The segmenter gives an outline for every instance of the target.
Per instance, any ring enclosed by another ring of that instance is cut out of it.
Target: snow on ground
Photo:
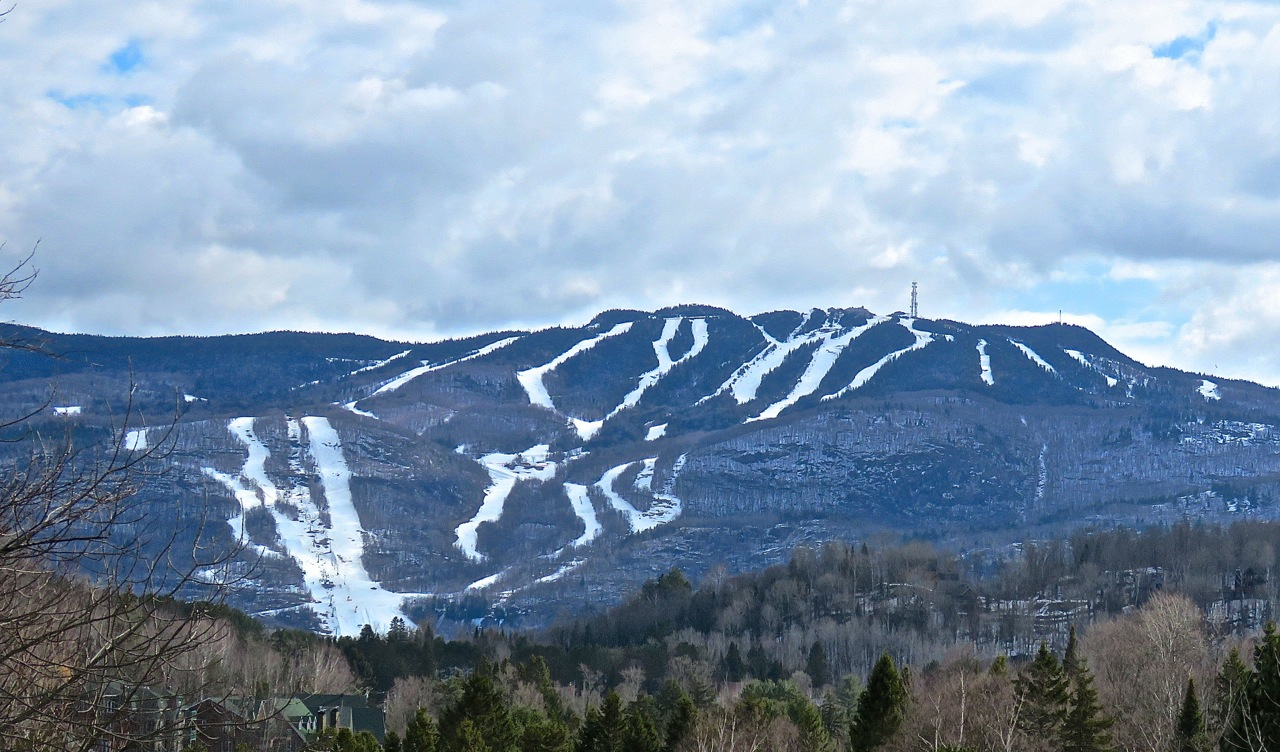
[[[132,452],[142,452],[149,449],[147,429],[143,428],[128,431],[125,436],[124,445],[124,450]]]
[[[1064,349],[1065,353],[1088,368],[1097,372],[1105,378],[1110,388],[1119,385],[1119,380],[1107,374],[1090,360],[1085,354],[1080,351],[1071,349]]]
[[[579,559],[570,562],[551,574],[537,579],[534,584],[545,584],[559,580],[585,563],[586,559]]]
[[[373,419],[379,419],[378,416],[371,412],[363,410],[357,407],[357,400],[340,405],[345,409],[357,415]]]
[[[237,539],[244,542],[243,513],[261,506],[271,512],[280,545],[300,568],[314,610],[331,635],[356,635],[365,623],[384,628],[399,612],[403,599],[413,594],[390,593],[370,578],[363,565],[364,533],[350,495],[350,477],[338,435],[326,418],[288,419],[289,441],[301,448],[289,458],[288,486],[282,490],[270,479],[265,468],[271,452],[255,434],[253,417],[229,420],[228,430],[247,449],[247,457],[237,477],[206,467],[204,473],[224,485],[241,504],[241,514],[227,521]],[[304,424],[309,442],[305,450],[322,482],[328,509],[328,525],[309,490],[307,470],[302,444]],[[259,554],[280,556],[279,552],[259,544],[250,544]]]
[[[74,416],[82,414],[82,406],[56,406],[53,408],[55,414],[61,416]]]
[[[378,361],[370,365],[352,371],[344,376],[344,378],[375,370],[387,365],[397,360],[407,356],[412,352],[412,348],[399,353],[383,360]]]
[[[470,584],[464,588],[464,592],[482,590],[492,586],[502,579],[507,572],[504,570],[476,581]]]
[[[977,345],[982,380],[988,385],[993,386],[995,382],[991,365],[991,359],[986,349],[988,344],[985,339],[980,339]]]
[[[665,436],[669,424],[664,423],[649,427],[646,434],[645,441],[654,441]]]
[[[1199,394],[1207,401],[1221,399],[1217,384],[1208,380],[1202,380],[1201,384],[1198,389]]]
[[[583,534],[573,541],[569,546],[578,547],[589,544],[601,533],[603,529],[597,518],[594,506],[589,495],[589,489],[583,485],[572,483],[565,483],[563,487],[566,494],[576,515],[583,522],[584,530]]]
[[[676,475],[684,465],[685,455],[682,455],[673,466],[671,476],[663,492],[656,494],[648,509],[643,512],[639,511],[629,502],[618,494],[613,487],[618,478],[638,462],[632,462],[615,467],[606,472],[596,486],[603,494],[613,508],[624,515],[632,533],[644,532],[673,521],[681,515],[683,507],[681,500],[670,493]],[[656,462],[656,457],[642,461],[649,474],[644,491],[651,484],[652,468]],[[640,490],[642,481],[638,476],[635,486]]]
[[[899,320],[900,324],[915,336],[915,342],[906,348],[889,353],[873,364],[861,370],[849,385],[836,392],[822,397],[823,401],[839,398],[865,385],[881,368],[908,353],[922,349],[933,342],[933,334],[914,329],[915,319],[904,318]]]
[[[633,322],[625,322],[616,325],[608,331],[591,338],[580,341],[570,349],[544,365],[517,372],[517,378],[526,392],[532,404],[552,411],[556,410],[554,403],[546,389],[544,382],[545,376],[573,357],[592,348],[605,339],[625,333],[631,329]]]
[[[659,339],[652,344],[658,360],[657,367],[641,375],[636,388],[629,393],[617,407],[606,416],[606,421],[623,410],[635,406],[647,390],[656,384],[675,367],[695,357],[703,351],[709,342],[708,325],[704,319],[694,319],[690,320],[694,343],[688,352],[674,361],[670,354],[669,345],[676,335],[683,320],[682,316],[666,319],[663,331]]]
[[[1044,360],[1035,352],[1029,347],[1022,343],[1015,340],[1008,340],[1017,348],[1029,359],[1034,363],[1049,373],[1057,373],[1053,366]]]
[[[197,396],[189,394],[184,394],[183,397],[184,402],[190,404],[198,401],[203,402],[209,402],[206,398],[197,397]]]
[[[801,399],[814,393],[845,349],[859,336],[874,327],[890,319],[887,317],[875,317],[862,326],[855,327],[839,336],[825,338],[821,345],[815,350],[805,371],[787,396],[763,410],[759,415],[746,421],[750,422],[775,418],[784,410],[793,405]]]
[[[829,324],[803,335],[796,336],[794,331],[785,341],[772,341],[760,353],[737,369],[715,392],[699,400],[697,404],[701,404],[727,391],[731,392],[739,405],[754,401],[763,379],[782,365],[790,354],[803,347],[814,342],[826,339],[839,329]]]
[[[428,361],[422,361],[420,366],[404,373],[378,387],[369,397],[396,391],[411,381],[423,375],[488,355],[517,341],[521,337],[510,337],[490,344],[463,357],[435,365],[431,365]]]
[[[489,473],[491,484],[486,490],[481,506],[473,518],[457,527],[455,544],[470,560],[483,561],[488,558],[477,550],[477,535],[480,524],[487,522],[496,522],[501,518],[506,499],[519,481],[528,480],[548,481],[555,477],[557,464],[548,459],[549,445],[538,445],[518,454],[492,453],[476,459]]]

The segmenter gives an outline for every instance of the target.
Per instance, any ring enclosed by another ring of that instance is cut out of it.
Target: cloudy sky
[[[253,2],[20,0],[0,28],[0,261],[13,264],[38,244],[39,279],[22,300],[3,303],[0,318],[61,330],[116,334],[214,333],[288,329],[352,331],[419,340],[499,328],[583,322],[600,309],[704,302],[748,313],[775,309],[864,305],[877,313],[907,308],[911,281],[920,282],[922,316],[977,322],[1036,323],[1063,318],[1089,326],[1140,360],[1280,384],[1280,4],[1226,1],[894,0],[445,0],[425,2],[257,0]]]

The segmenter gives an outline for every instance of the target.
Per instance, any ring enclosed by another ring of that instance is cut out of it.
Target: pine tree
[[[812,645],[808,654],[805,671],[811,679],[813,688],[821,688],[830,683],[830,673],[827,655],[820,641],[815,640]]]
[[[1000,654],[993,660],[988,672],[990,676],[997,677],[1003,677],[1008,675],[1008,662],[1007,658],[1004,654]]]
[[[490,747],[486,744],[483,734],[476,724],[469,718],[464,718],[460,722],[456,731],[456,742],[453,748],[458,752],[491,752]]]
[[[440,749],[444,752],[459,750],[462,743],[461,729],[463,721],[470,721],[489,752],[518,752],[518,734],[503,697],[490,676],[482,674],[477,671],[466,678],[463,682],[461,695],[454,704],[442,711],[439,722],[440,732]]]
[[[723,661],[723,668],[725,677],[728,682],[742,682],[745,672],[745,666],[737,642],[730,642],[730,644]]]
[[[437,752],[439,735],[437,725],[424,708],[418,708],[413,719],[407,724],[405,737],[402,746],[403,752]]]
[[[1069,680],[1079,673],[1082,669],[1081,659],[1078,655],[1078,644],[1075,626],[1071,625],[1069,628],[1068,642],[1064,654],[1062,664],[1063,672]]]
[[[540,718],[535,721],[525,725],[520,736],[520,752],[569,752],[572,748],[568,728],[556,718]]]
[[[682,741],[691,733],[697,722],[698,711],[691,697],[682,692],[668,718],[665,731],[665,752],[674,752]]]
[[[798,749],[804,752],[833,752],[834,748],[831,737],[824,724],[821,713],[816,706],[805,697],[801,696],[790,701],[788,708],[788,716],[799,732],[799,742]]]
[[[645,712],[639,702],[632,704],[627,711],[622,731],[621,752],[663,752],[664,744],[649,713]]]
[[[1254,748],[1250,741],[1253,735],[1251,730],[1250,689],[1252,682],[1252,673],[1244,663],[1237,649],[1232,648],[1220,669],[1215,681],[1215,714],[1218,727],[1223,729],[1219,744],[1221,752],[1241,752],[1250,751]]]
[[[876,663],[860,696],[850,731],[850,746],[853,752],[868,752],[882,745],[897,732],[904,720],[908,695],[902,677],[890,656],[885,652]]]
[[[1205,721],[1202,713],[1193,678],[1189,676],[1175,731],[1175,752],[1208,752],[1209,746]]]
[[[1115,721],[1105,715],[1096,690],[1093,686],[1093,678],[1082,659],[1075,663],[1076,669],[1071,681],[1070,707],[1062,721],[1060,736],[1062,752],[1110,752],[1112,748],[1109,729]]]
[[[1014,681],[1015,692],[1022,706],[1018,721],[1019,728],[1029,734],[1033,739],[1046,740],[1057,736],[1067,712],[1070,690],[1067,679],[1056,657],[1049,651],[1046,643],[1042,642],[1035,660]]]
[[[588,710],[575,747],[575,752],[620,752],[622,747],[624,720],[620,697],[611,689],[605,696],[603,703],[598,709],[594,707]]]
[[[1280,636],[1273,622],[1267,622],[1261,639],[1255,647],[1253,680],[1250,687],[1250,707],[1253,723],[1257,730],[1257,740],[1263,749],[1280,750]]]
[[[400,737],[394,730],[388,730],[385,735],[385,740],[383,746],[383,752],[403,752]]]

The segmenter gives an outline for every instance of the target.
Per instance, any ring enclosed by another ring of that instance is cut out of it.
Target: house
[[[385,740],[385,718],[382,710],[370,705],[365,697],[358,695],[326,694],[294,695],[292,700],[300,703],[310,712],[308,716],[299,719],[299,729],[309,735],[318,734],[326,730],[346,728],[355,733],[367,731],[373,734],[381,745]]]

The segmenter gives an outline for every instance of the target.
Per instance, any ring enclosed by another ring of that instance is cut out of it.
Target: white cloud
[[[1256,291],[1280,259],[1280,99],[1280,7],[1248,2],[1027,3],[991,0],[945,7],[919,0],[894,4],[651,0],[423,4],[356,0],[209,5],[184,0],[120,4],[83,0],[20,5],[0,28],[0,66],[23,73],[0,82],[0,236],[13,259],[41,238],[41,281],[6,317],[85,330],[147,333],[304,327],[424,335],[582,319],[604,306],[650,307],[701,300],[747,312],[782,307],[865,305],[881,312],[904,308],[910,280],[921,280],[931,316],[1017,322],[1061,308],[1150,360],[1226,371],[1280,383],[1280,363],[1246,351],[1277,322],[1267,310],[1249,310],[1232,279]],[[129,44],[141,61],[123,74],[106,62]],[[1102,292],[1080,292],[1093,279]]]

